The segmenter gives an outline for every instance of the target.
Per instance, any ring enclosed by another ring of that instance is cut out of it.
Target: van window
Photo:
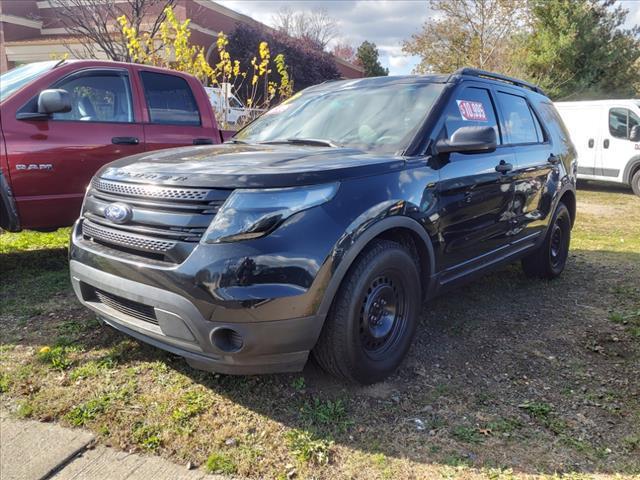
[[[494,128],[499,144],[500,138],[495,111],[488,90],[480,88],[468,87],[455,94],[446,109],[444,114],[445,120],[446,137],[450,138],[456,130],[462,127],[469,126],[481,126]]]
[[[537,121],[525,98],[507,93],[503,92],[497,92],[498,100],[503,117],[501,125],[508,144],[517,144],[536,143],[544,141],[542,137],[542,131],[540,125],[536,125]]]
[[[628,109],[624,108],[613,108],[609,110],[609,130],[611,135],[616,138],[620,138],[626,140],[630,138],[631,129],[635,126],[640,124],[640,118],[635,113]]]
[[[189,125],[201,125],[200,114],[191,89],[185,79],[177,76],[150,72],[141,72],[142,80],[151,123],[158,124]]]
[[[230,98],[229,96],[229,106],[233,108],[243,108],[243,106],[235,97],[231,96]]]
[[[79,76],[75,75],[68,79],[64,79],[56,84],[55,88],[64,89],[70,94],[72,108],[70,112],[53,114],[51,119],[56,120],[95,122],[120,122],[129,123],[133,122],[132,100],[128,77],[122,74],[115,74],[111,72],[92,72]]]

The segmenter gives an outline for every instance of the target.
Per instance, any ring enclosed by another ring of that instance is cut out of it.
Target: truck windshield
[[[40,75],[44,72],[49,70],[55,66],[60,61],[47,61],[43,62],[39,62],[23,65],[10,70],[0,76],[0,102],[4,101],[7,98],[13,93]]]
[[[371,85],[342,88],[335,90],[310,90],[301,92],[268,111],[236,135],[234,140],[250,143],[302,143],[350,147],[370,151],[393,153],[406,147],[445,86],[437,83],[396,83],[387,85]]]

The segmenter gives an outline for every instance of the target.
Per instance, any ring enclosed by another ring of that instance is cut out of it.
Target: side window
[[[242,108],[242,104],[234,97],[229,97],[229,103],[230,107],[235,108]]]
[[[148,72],[141,72],[141,76],[151,123],[158,124],[189,125],[201,125],[200,115],[190,87],[184,79],[178,76]]]
[[[499,144],[500,139],[495,112],[488,90],[480,88],[469,87],[455,93],[445,111],[445,123],[446,137],[450,138],[455,131],[460,128],[466,126],[487,126],[495,129]]]
[[[628,109],[624,108],[613,108],[609,110],[609,130],[611,135],[616,138],[620,138],[626,140],[630,138],[631,129],[635,126],[640,124],[640,118],[635,113]]]
[[[52,119],[57,120],[94,122],[123,122],[130,123],[134,121],[133,114],[131,93],[128,76],[124,75],[105,72],[98,72],[64,79],[54,87],[66,90],[71,96],[72,109],[70,112],[53,114]]]
[[[556,132],[564,143],[570,143],[570,135],[560,115],[552,103],[546,102],[540,102],[538,105],[538,109],[541,114],[541,118],[547,126],[553,127],[552,130]]]
[[[497,96],[502,114],[502,130],[506,138],[506,142],[510,144],[514,144],[535,143],[543,141],[541,129],[525,98],[503,92],[498,92]]]

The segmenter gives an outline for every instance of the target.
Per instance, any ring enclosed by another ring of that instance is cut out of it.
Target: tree
[[[376,44],[365,40],[358,48],[356,54],[357,60],[364,69],[365,77],[382,76],[387,76],[389,72],[388,69],[382,66],[379,61],[379,53]]]
[[[356,53],[355,49],[349,44],[345,42],[342,42],[335,45],[332,50],[331,53],[335,56],[344,60],[351,63],[357,62]]]
[[[311,42],[295,39],[282,32],[272,31],[245,24],[238,24],[234,30],[229,34],[229,45],[228,50],[232,57],[239,60],[243,66],[252,62],[252,52],[256,51],[261,41],[266,41],[269,45],[273,52],[284,55],[287,60],[287,69],[297,91],[327,80],[338,79],[340,75],[336,67],[333,57],[328,53],[318,50]],[[242,98],[246,98],[249,93],[248,87],[244,86],[240,93]]]
[[[158,32],[161,24],[166,18],[165,9],[174,5],[177,0],[51,0],[51,4],[58,11],[56,16],[70,34],[77,38],[81,45],[82,51],[72,51],[72,47],[66,46],[76,57],[97,58],[99,53],[103,53],[110,59],[116,61],[131,61],[126,39],[117,24],[116,19],[124,16],[129,24],[139,32],[145,27],[145,31],[153,38]]]
[[[543,87],[552,98],[561,99],[629,97],[640,92],[640,25],[630,29],[622,29],[629,11],[615,4],[614,0],[557,0],[553,2],[534,0],[532,10],[532,32],[526,43],[526,53],[523,64],[530,78]]]
[[[335,38],[338,32],[336,21],[333,17],[329,16],[325,9],[316,9],[312,11],[294,11],[291,7],[285,6],[280,9],[272,18],[272,24],[278,30],[292,37],[306,40],[321,50],[325,49],[330,41]]]
[[[423,26],[421,31],[403,43],[403,51],[408,54],[420,56],[421,60],[415,69],[417,73],[450,72],[465,66],[474,67],[509,74],[514,74],[512,57],[520,36],[516,34],[522,31],[525,26],[527,3],[520,0],[432,0],[431,7],[433,13]]]
[[[247,93],[243,96],[248,106],[258,108],[253,113],[269,108],[273,100],[283,100],[292,94],[293,86],[283,54],[279,53],[272,58],[269,44],[261,39],[257,44],[258,54],[241,65],[240,60],[233,60],[228,50],[229,39],[223,32],[219,32],[216,43],[217,57],[214,64],[210,65],[205,56],[204,47],[195,45],[190,42],[190,18],[180,22],[176,17],[171,7],[166,7],[165,19],[158,27],[159,38],[151,36],[149,32],[138,32],[123,15],[117,19],[126,42],[127,51],[134,62],[177,70],[189,73],[195,76],[205,85],[212,84],[220,87],[227,103],[229,92],[237,93],[241,90]],[[227,108],[215,111],[217,120],[223,128],[227,128]],[[251,64],[249,71],[242,70]]]

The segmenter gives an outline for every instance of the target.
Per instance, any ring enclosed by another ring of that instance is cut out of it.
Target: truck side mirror
[[[462,153],[475,153],[490,152],[495,150],[497,146],[497,138],[495,129],[491,127],[467,126],[458,129],[454,132],[450,139],[441,139],[436,142],[435,149],[437,154],[457,152]]]
[[[629,140],[635,142],[639,142],[640,140],[640,125],[636,125],[631,128],[631,130],[629,136]]]
[[[70,112],[72,109],[70,93],[63,89],[48,89],[40,92],[37,103],[38,113],[48,115],[55,113],[63,113]]]

